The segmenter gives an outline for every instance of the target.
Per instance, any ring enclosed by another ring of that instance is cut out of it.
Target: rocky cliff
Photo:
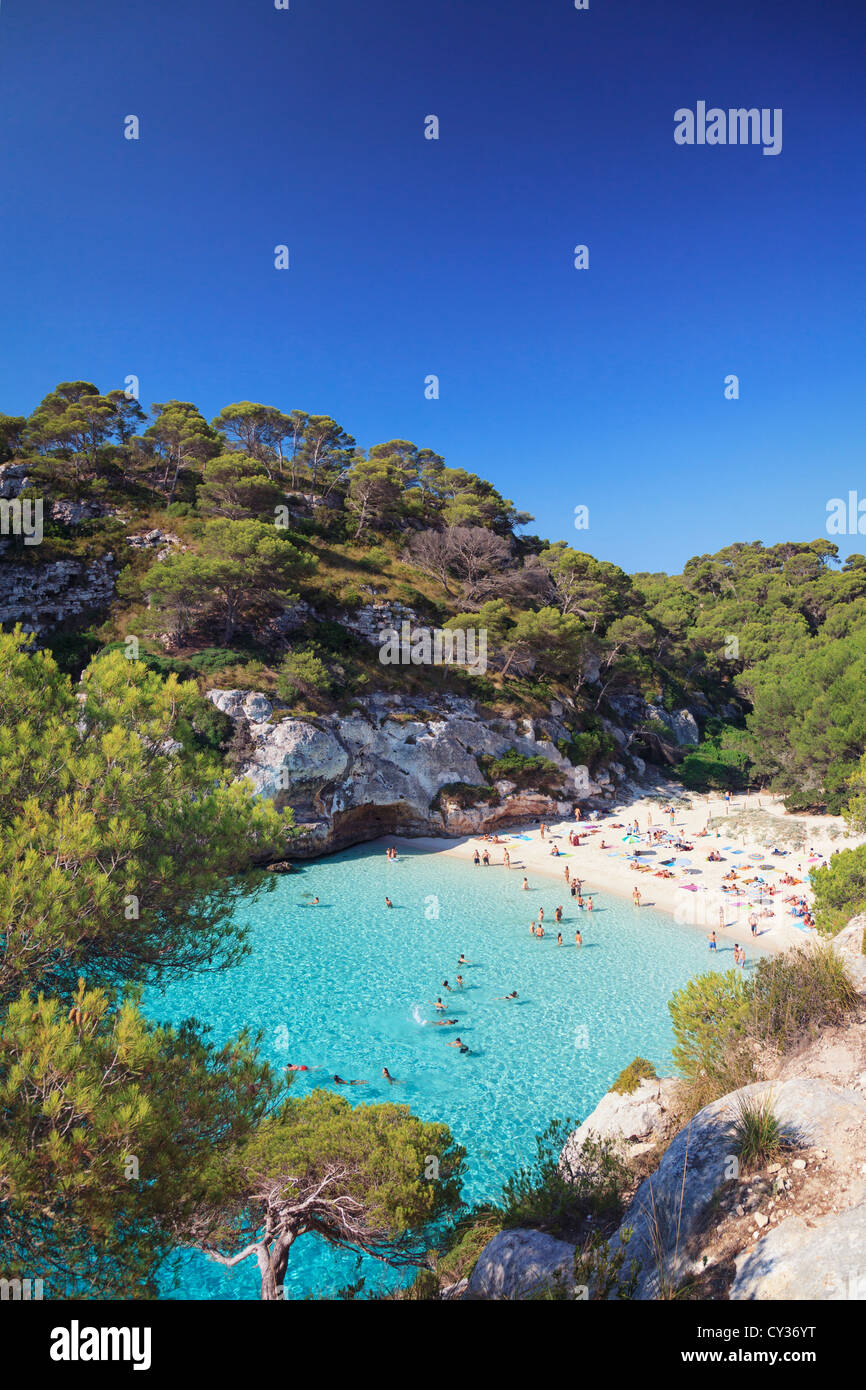
[[[866,1300],[866,1008],[847,1023],[824,1031],[784,1063],[777,1075],[724,1096],[704,1107],[686,1126],[672,1133],[676,1079],[645,1080],[629,1095],[608,1094],[566,1143],[560,1162],[564,1173],[576,1176],[583,1141],[590,1135],[615,1144],[626,1161],[661,1147],[661,1160],[638,1187],[609,1246],[612,1253],[625,1247],[625,1269],[635,1261],[635,1299],[655,1301],[694,1283],[697,1297],[735,1300]],[[523,1299],[545,1287],[569,1286],[575,1247],[536,1231],[508,1230],[497,1234],[482,1252],[462,1295],[472,1299]],[[786,1146],[778,1161],[741,1174],[735,1156],[735,1126],[743,1100],[767,1100],[780,1124]],[[866,915],[861,915],[834,939],[833,949],[843,958],[860,997],[866,1004],[866,958],[863,949]]]
[[[568,740],[568,730],[556,715],[540,720],[484,720],[472,701],[448,696],[433,710],[418,698],[379,695],[359,700],[350,716],[301,719],[291,717],[259,693],[211,690],[207,698],[245,729],[249,754],[238,770],[262,796],[292,807],[303,834],[291,844],[292,857],[309,857],[386,834],[457,836],[537,818],[555,818],[571,814],[575,803],[613,798],[613,774],[601,771],[593,781],[585,766],[574,766],[558,749],[557,740]],[[526,756],[545,758],[551,766],[549,784],[522,790],[505,779],[490,785],[478,760],[484,755],[499,759],[511,749]]]

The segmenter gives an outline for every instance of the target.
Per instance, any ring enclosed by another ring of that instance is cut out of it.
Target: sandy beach
[[[779,951],[817,937],[792,914],[789,896],[814,900],[807,875],[837,851],[864,843],[864,837],[850,836],[841,817],[787,814],[780,800],[767,794],[733,795],[728,803],[719,794],[703,795],[665,788],[605,813],[546,825],[544,839],[538,822],[499,832],[497,841],[478,836],[458,839],[428,838],[397,841],[404,846],[471,860],[476,850],[489,853],[491,869],[529,879],[530,890],[539,879],[561,881],[563,906],[574,905],[564,874],[581,879],[584,899],[591,893],[597,906],[607,893],[630,901],[635,887],[641,893],[641,907],[651,906],[708,935],[714,929],[719,940],[763,951]],[[758,915],[758,936],[752,938],[748,918]],[[568,844],[572,831],[582,834],[579,847]],[[625,837],[636,820],[640,838]],[[511,869],[504,868],[503,855],[509,850]],[[659,842],[649,837],[660,830],[666,837]],[[707,861],[711,851],[721,855],[721,861]],[[794,885],[781,883],[785,875],[799,881]],[[691,850],[676,850],[676,842],[692,846]]]

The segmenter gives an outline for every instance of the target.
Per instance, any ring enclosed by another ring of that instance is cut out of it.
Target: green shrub
[[[512,747],[501,757],[495,758],[490,755],[482,755],[478,760],[479,764],[487,777],[492,781],[504,779],[514,782],[517,787],[522,789],[538,786],[543,782],[551,789],[556,789],[562,785],[563,773],[551,760],[540,756],[524,755]]]
[[[227,747],[233,736],[235,729],[235,723],[228,715],[221,711],[209,700],[202,699],[199,707],[195,712],[192,719],[193,730],[201,745],[214,751],[220,751]]]
[[[624,1095],[633,1093],[644,1079],[658,1080],[657,1072],[653,1064],[646,1059],[638,1056],[622,1071],[609,1089],[613,1092]]]
[[[749,990],[743,975],[733,970],[725,974],[709,972],[692,980],[682,989],[674,993],[668,1005],[675,1037],[674,1060],[692,1095],[692,1100],[696,1108],[750,1080],[756,1079],[744,1043],[749,1017]]]
[[[619,1213],[623,1205],[623,1198],[632,1176],[611,1142],[591,1136],[581,1145],[577,1177],[568,1176],[561,1170],[559,1160],[565,1143],[575,1126],[573,1122],[554,1120],[536,1140],[536,1154],[532,1162],[519,1168],[505,1183],[502,1194],[503,1227],[538,1226],[553,1232],[567,1232],[588,1215],[598,1218],[608,1218]]]
[[[690,1115],[714,1099],[758,1079],[757,1059],[765,1053],[768,1046],[783,1052],[822,1026],[841,1022],[856,1008],[859,998],[844,963],[829,946],[823,949],[803,948],[759,960],[750,978],[732,970],[725,975],[711,972],[694,979],[672,996],[669,1006],[675,1038],[673,1058],[685,1083],[680,1100]]]
[[[617,1248],[612,1254],[610,1242],[599,1232],[593,1232],[586,1243],[575,1252],[574,1267],[574,1284],[588,1290],[588,1298],[594,1301],[607,1301],[612,1295],[621,1300],[633,1299],[640,1271],[640,1263],[633,1257],[624,1271],[632,1230],[626,1229]]]
[[[441,812],[443,799],[448,799],[456,802],[461,808],[465,809],[475,805],[496,802],[497,794],[494,788],[481,785],[476,785],[457,782],[447,784],[439,788],[431,803],[431,808]]]
[[[777,1156],[782,1148],[784,1141],[781,1125],[775,1113],[770,1096],[756,1097],[741,1096],[738,1101],[737,1116],[734,1125],[734,1152],[739,1156],[742,1171],[747,1173],[763,1167]]]
[[[748,750],[748,736],[745,731],[715,718],[707,721],[700,744],[687,752],[673,773],[688,789],[698,791],[723,790],[742,791],[750,785],[751,761]]]
[[[332,687],[331,676],[323,661],[310,649],[300,649],[288,653],[279,667],[276,684],[277,695],[289,704],[294,704],[301,695],[309,696],[317,692],[326,694]]]
[[[760,959],[749,983],[753,1010],[753,1029],[756,1036],[786,1049],[806,1034],[812,1034],[821,1027],[842,1022],[857,1005],[858,996],[843,960],[828,945],[821,947],[803,947],[777,955]]]
[[[834,854],[828,864],[821,866],[812,872],[811,879],[815,891],[814,916],[818,930],[828,936],[835,935],[855,916],[866,909],[866,844],[856,848],[843,850]]]
[[[586,766],[591,769],[614,751],[615,742],[611,735],[602,730],[589,730],[573,733],[570,739],[561,739],[556,743],[561,754],[569,760],[573,765]]]

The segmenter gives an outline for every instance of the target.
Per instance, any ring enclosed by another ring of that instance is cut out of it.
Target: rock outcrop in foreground
[[[866,1020],[856,1020],[817,1039],[783,1065],[778,1078],[744,1087],[707,1105],[671,1139],[658,1166],[640,1185],[608,1247],[613,1254],[625,1247],[623,1274],[636,1262],[636,1300],[658,1300],[694,1281],[698,1296],[736,1300],[866,1300]],[[510,1230],[495,1237],[482,1252],[465,1296],[483,1298],[522,1298],[569,1282],[575,1247],[535,1232]],[[629,1095],[608,1094],[564,1146],[560,1166],[574,1177],[579,1170],[581,1145],[591,1135],[614,1142],[627,1160],[660,1144],[670,1123],[676,1080],[644,1081]],[[735,1126],[742,1102],[766,1100],[779,1122],[786,1143],[777,1161],[754,1173],[741,1175],[735,1153]],[[859,993],[866,998],[866,956],[863,952],[865,915],[855,918],[834,941],[834,949],[845,960]]]

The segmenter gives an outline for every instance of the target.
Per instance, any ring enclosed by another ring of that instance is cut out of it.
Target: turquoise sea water
[[[662,1073],[670,1063],[671,1034],[666,1003],[673,989],[712,964],[704,934],[661,913],[596,892],[594,913],[577,910],[563,880],[530,876],[531,891],[521,891],[522,871],[483,866],[409,849],[392,863],[378,844],[315,862],[243,908],[242,919],[251,925],[252,955],[234,971],[196,978],[147,997],[150,1016],[175,1021],[192,1016],[210,1025],[217,1045],[244,1026],[264,1031],[264,1050],[274,1066],[299,1063],[322,1069],[296,1075],[296,1094],[340,1076],[369,1080],[369,1086],[335,1088],[355,1102],[403,1102],[424,1118],[446,1121],[469,1154],[468,1201],[499,1196],[503,1179],[534,1154],[534,1138],[554,1117],[583,1119],[605,1093],[616,1074],[638,1054],[651,1058]],[[286,1279],[293,1297],[328,1297],[357,1277],[357,1261],[307,1236],[295,1245]],[[176,1297],[256,1299],[259,1281],[253,1261],[228,1272],[199,1255],[183,1254]],[[438,994],[459,1026],[452,1030],[432,1026]],[[367,1262],[368,1288],[381,1288],[388,1277],[381,1264]],[[544,908],[546,937],[539,942],[528,929],[540,906]],[[554,908],[564,906],[563,947],[557,947]],[[469,1056],[445,1045],[456,1033],[471,1047]],[[715,964],[730,969],[731,947],[721,945]],[[384,1065],[401,1084],[390,1086],[380,1075]],[[517,989],[520,1000],[508,1004],[499,998]],[[472,964],[464,970],[456,966],[461,951]],[[578,924],[585,944],[573,945]],[[465,990],[456,989],[456,974],[464,976]]]

